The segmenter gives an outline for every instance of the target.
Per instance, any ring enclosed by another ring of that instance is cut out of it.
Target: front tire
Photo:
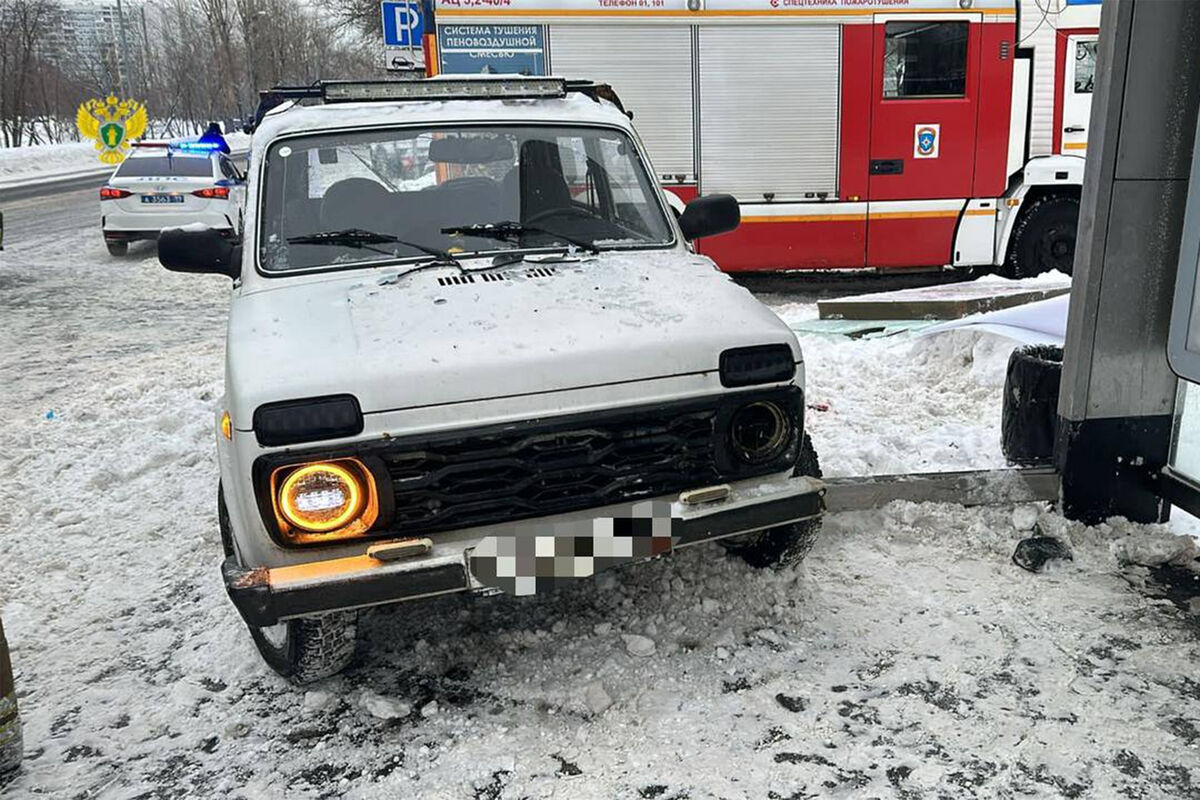
[[[725,539],[718,542],[729,552],[741,558],[750,566],[757,569],[772,567],[779,569],[799,564],[808,555],[815,543],[821,528],[821,517],[815,518]],[[806,431],[803,435],[800,455],[794,472],[795,476],[807,476],[817,478],[822,476],[818,456]]]
[[[106,247],[110,255],[114,257],[122,257],[126,255],[128,250],[128,242],[122,241],[106,241]]]
[[[298,685],[307,684],[337,674],[350,664],[355,655],[357,643],[357,611],[339,611],[319,616],[291,620],[264,628],[248,626],[255,643],[264,660],[274,671]]]
[[[336,674],[349,665],[355,656],[357,645],[357,611],[341,611],[318,616],[285,621],[273,626],[263,627],[247,625],[256,646],[265,662],[276,672],[296,684],[307,684]],[[235,555],[230,518],[223,496],[223,486],[219,481],[217,493],[218,518],[222,547],[227,558]]]
[[[1004,277],[1015,279],[1034,277],[1050,270],[1057,270],[1068,275],[1072,274],[1080,204],[1078,198],[1066,196],[1047,196],[1037,200],[1025,210],[1014,231],[1008,257],[1001,271]]]

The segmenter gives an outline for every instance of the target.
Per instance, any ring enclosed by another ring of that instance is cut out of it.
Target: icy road
[[[97,228],[93,191],[6,206],[8,249],[0,254],[0,608],[11,645],[25,724],[27,762],[0,796],[82,798],[421,798],[1200,797],[1200,628],[1195,617],[1147,589],[1145,567],[1193,546],[1167,529],[1117,523],[1092,529],[1067,524],[1046,509],[895,505],[878,512],[834,515],[805,567],[791,573],[753,572],[715,548],[699,549],[532,600],[455,598],[366,614],[364,657],[344,675],[304,690],[293,688],[262,666],[219,582],[211,412],[221,389],[225,281],[165,273],[144,244],[120,261],[106,256]],[[960,333],[927,340],[806,338],[811,428],[828,474],[998,466],[999,392],[1008,345]],[[1008,561],[1014,545],[1035,523],[1070,540],[1076,561],[1043,575],[1026,574]],[[786,318],[815,315],[810,298],[768,297]]]

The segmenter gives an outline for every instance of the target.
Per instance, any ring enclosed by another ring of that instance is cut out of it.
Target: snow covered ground
[[[1121,523],[1085,529],[1038,507],[975,509],[905,504],[828,518],[821,541],[801,570],[756,573],[712,548],[695,549],[536,598],[454,598],[365,614],[363,656],[351,671],[305,690],[293,688],[263,667],[219,583],[211,409],[220,390],[227,283],[164,272],[144,244],[119,261],[104,253],[91,191],[6,207],[7,247],[0,258],[0,573],[0,610],[13,651],[26,731],[27,764],[0,795],[97,798],[219,797],[484,798],[1200,797],[1200,693],[1198,619],[1145,589],[1149,571],[1128,561],[1157,562],[1195,546],[1163,527]],[[994,337],[958,332],[939,337],[856,340],[806,335],[809,394],[811,429],[828,475],[999,466],[999,392],[1009,345]],[[1017,569],[1008,557],[1034,523],[1072,543],[1076,560],[1038,576]],[[816,316],[811,297],[765,297],[786,319]]]

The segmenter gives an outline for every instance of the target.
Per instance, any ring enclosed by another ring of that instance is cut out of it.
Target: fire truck
[[[699,194],[730,193],[741,202],[744,223],[736,233],[698,243],[725,271],[993,267],[1014,278],[1072,266],[1100,23],[1100,0],[428,0],[424,54],[428,72],[549,74],[611,83],[635,121],[669,200],[677,210]]]

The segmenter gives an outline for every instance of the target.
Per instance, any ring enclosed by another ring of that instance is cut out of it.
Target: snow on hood
[[[242,296],[234,301],[230,321],[227,387],[235,418],[248,420],[262,403],[342,393],[353,393],[367,413],[550,392],[716,371],[721,351],[733,347],[785,342],[801,358],[794,334],[770,311],[706,260],[683,252],[644,252],[608,253],[579,262],[552,264],[517,264],[500,271],[508,280],[444,285],[439,282],[459,275],[453,268],[426,270],[404,276],[397,271],[341,274],[330,280],[300,282]],[[553,274],[535,275],[549,267]]]

